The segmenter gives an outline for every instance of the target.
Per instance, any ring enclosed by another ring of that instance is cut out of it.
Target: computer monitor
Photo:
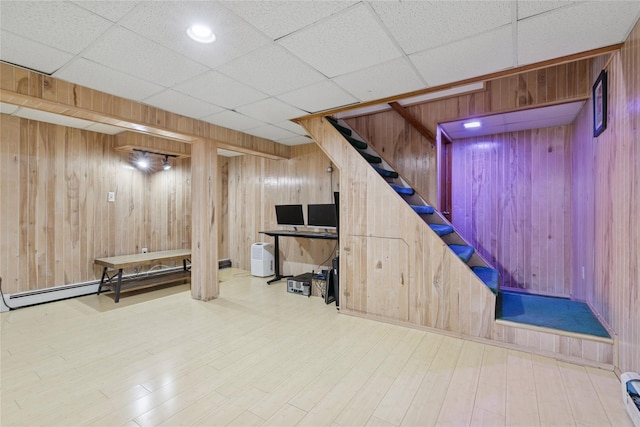
[[[333,204],[309,204],[307,214],[307,225],[310,227],[315,227],[329,229],[337,229],[337,223],[336,206]]]
[[[297,226],[305,226],[302,205],[297,204],[295,205],[275,205],[277,223],[281,226],[291,226],[297,229]]]

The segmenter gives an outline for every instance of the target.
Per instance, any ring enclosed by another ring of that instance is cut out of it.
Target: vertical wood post
[[[192,214],[192,253],[191,290],[192,298],[199,300],[206,301],[217,298],[219,294],[218,273],[217,238],[217,221],[215,209],[216,205],[217,151],[216,143],[211,140],[201,140],[192,144],[191,168]]]

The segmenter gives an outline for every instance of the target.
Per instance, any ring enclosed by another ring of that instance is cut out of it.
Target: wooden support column
[[[192,253],[191,290],[192,298],[199,300],[206,301],[217,298],[219,294],[218,273],[217,238],[217,214],[215,210],[217,196],[216,192],[217,162],[217,145],[215,141],[206,139],[192,143],[191,172],[192,228]]]

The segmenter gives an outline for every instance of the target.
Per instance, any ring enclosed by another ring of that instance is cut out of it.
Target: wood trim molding
[[[191,144],[204,140],[216,140],[219,147],[248,154],[275,159],[290,159],[290,147],[267,139],[229,129],[196,119],[169,112],[134,101],[63,81],[46,75],[5,63],[0,62],[0,101],[10,104],[119,127],[136,132]]]
[[[326,116],[385,103],[389,103],[430,93],[437,92],[473,83],[482,82],[515,75],[535,70],[594,57],[618,51],[623,47],[624,43],[615,44],[579,53],[568,55],[553,59],[499,71],[475,77],[431,87],[402,94],[371,101],[364,102],[353,105],[328,110],[292,119],[295,123],[299,123],[301,119],[320,117]]]
[[[390,102],[389,104],[393,110],[397,112],[401,116],[414,128],[434,146],[436,141],[436,136],[417,119],[402,106],[396,102]]]

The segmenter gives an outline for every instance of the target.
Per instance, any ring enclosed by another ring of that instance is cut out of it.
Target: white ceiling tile
[[[577,1],[557,0],[558,1],[550,0],[517,0],[517,19],[522,19],[556,9],[574,4]]]
[[[301,126],[291,121],[286,121],[278,122],[274,123],[274,125],[284,129],[286,129],[290,131],[299,135],[306,135],[307,133],[305,129]]]
[[[230,110],[225,110],[225,111],[209,116],[203,117],[201,120],[223,127],[240,131],[244,131],[244,130],[263,126],[265,123]]]
[[[219,148],[217,149],[217,153],[219,156],[228,157],[234,157],[241,156],[244,154],[237,152]]]
[[[439,1],[377,2],[373,1],[371,5],[387,28],[398,42],[406,54],[410,54],[427,49],[436,47],[499,27],[510,23],[512,19],[511,12],[512,2],[504,1]]]
[[[80,1],[72,1],[77,5],[105,18],[113,22],[117,22],[133,9],[139,2],[135,1],[117,0],[119,1],[101,0],[96,1],[82,0]]]
[[[105,32],[113,23],[72,3],[57,1],[8,1],[2,0],[0,4],[0,27],[4,30],[17,34],[66,52],[77,54]]]
[[[270,95],[276,95],[318,82],[326,78],[323,75],[295,57],[279,45],[273,44],[244,55],[218,68],[217,70],[235,79],[255,88],[259,88]]]
[[[334,83],[330,81],[327,81],[316,84],[285,94],[278,96],[279,99],[287,103],[295,106],[307,112],[316,112],[349,104],[357,103],[358,101]]]
[[[384,62],[399,57],[401,53],[366,5],[361,4],[334,15],[329,19],[325,20],[279,40],[280,44],[328,77],[333,77]]]
[[[267,123],[271,123],[278,122],[305,115],[308,113],[274,98],[269,98],[237,108],[236,111],[245,115]]]
[[[78,58],[54,74],[54,77],[83,86],[88,87],[114,95],[133,100],[139,101],[152,95],[162,90],[161,86],[140,79],[121,72],[82,58]]]
[[[28,119],[70,127],[83,129],[93,124],[93,122],[72,117],[60,115],[44,111],[27,108],[22,107],[12,115]]]
[[[209,67],[214,68],[230,60],[272,42],[267,37],[223,6],[219,2],[193,1],[148,1],[143,2],[120,22],[121,25],[145,37]],[[190,39],[186,34],[187,27],[197,23],[209,26],[216,35],[216,41],[209,44],[198,43]]]
[[[405,58],[399,58],[389,62],[351,73],[336,77],[332,80],[337,84],[356,97],[361,101],[367,101],[387,97],[425,88],[425,85]]]
[[[313,139],[312,139],[308,136],[296,136],[294,137],[277,140],[277,142],[281,144],[290,146],[301,145],[312,143],[314,143]]]
[[[105,134],[114,135],[127,131],[128,130],[114,126],[98,123],[94,123],[84,128],[89,131]]]
[[[261,127],[245,130],[244,132],[248,134],[275,141],[278,140],[292,138],[298,136],[293,133],[281,128],[271,125],[266,125]]]
[[[509,68],[513,66],[512,34],[510,25],[467,39],[409,56],[418,70],[429,85],[433,86],[457,81]]]
[[[86,58],[145,80],[168,87],[198,75],[206,71],[206,67],[160,45],[134,33],[124,28],[114,27],[89,48],[82,56]]]
[[[223,111],[223,108],[203,101],[173,90],[168,89],[143,100],[144,103],[160,108],[164,110],[183,115],[188,117],[199,118],[217,113]]]
[[[274,40],[296,31],[319,20],[334,14],[356,2],[339,1],[231,1],[222,3]]]
[[[42,72],[42,73],[51,74],[73,58],[73,55],[11,33],[3,30],[1,33],[2,43],[0,43],[0,59],[7,62],[25,67]]]
[[[0,103],[0,113],[10,115],[16,112],[20,107],[12,104],[2,103]]]
[[[267,95],[243,84],[216,71],[210,71],[195,78],[175,86],[174,89],[191,96],[231,109],[267,98]]]
[[[594,2],[578,3],[572,6],[559,9],[518,21],[518,65],[528,64],[601,47],[617,43],[624,39],[640,15],[640,1]]]

